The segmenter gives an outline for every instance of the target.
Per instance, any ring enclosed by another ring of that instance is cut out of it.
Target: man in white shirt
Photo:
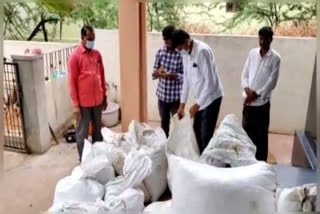
[[[272,91],[276,86],[279,75],[280,63],[280,56],[277,52],[270,48],[273,38],[273,32],[271,27],[264,27],[259,30],[259,42],[260,48],[256,48],[251,50],[244,67],[241,85],[242,85],[244,101],[243,116],[243,122],[242,120],[243,127],[257,148],[256,158],[263,161],[267,161],[268,151],[268,133],[270,118],[270,100]]]
[[[177,30],[173,35],[173,46],[183,55],[184,78],[180,103],[180,106],[178,111],[178,115],[181,119],[184,115],[185,109],[185,105],[188,99],[189,89],[191,89],[196,103],[191,107],[189,111],[191,118],[194,118],[194,129],[198,144],[200,153],[202,153],[208,144],[213,135],[217,120],[223,95],[223,90],[218,73],[212,49],[206,44],[200,41],[193,39],[191,39],[189,34],[182,30]]]

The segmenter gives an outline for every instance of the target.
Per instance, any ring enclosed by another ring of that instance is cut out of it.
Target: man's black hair
[[[86,25],[82,27],[81,30],[81,38],[85,37],[86,36],[88,32],[92,32],[90,33],[94,32],[94,28],[93,27],[89,25]]]
[[[273,31],[271,27],[266,26],[262,28],[259,30],[259,36],[261,36],[265,38],[269,38],[272,42],[273,38],[273,34],[274,35]]]
[[[176,29],[175,26],[171,25],[167,26],[162,30],[162,35],[164,40],[172,40],[173,33]]]
[[[190,39],[190,35],[185,31],[180,29],[175,31],[174,31],[172,39],[172,43],[174,48],[175,48],[180,45],[184,44],[184,43],[186,39]]]

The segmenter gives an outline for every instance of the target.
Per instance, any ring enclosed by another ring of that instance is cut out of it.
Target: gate
[[[22,93],[18,69],[18,65],[15,63],[4,62],[4,71],[3,75],[4,87],[3,105],[4,111],[3,109],[4,127],[4,148],[7,150],[11,150],[25,153],[29,153],[26,145],[24,123],[23,117],[22,98]]]

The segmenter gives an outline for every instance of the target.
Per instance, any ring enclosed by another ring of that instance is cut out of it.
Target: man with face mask
[[[77,121],[77,125],[76,136],[80,163],[81,161],[82,153],[84,145],[84,141],[88,136],[89,124],[92,123],[92,132],[93,142],[102,141],[101,128],[101,121],[102,111],[107,108],[106,84],[105,79],[104,68],[101,55],[97,50],[93,49],[95,44],[95,34],[94,29],[90,26],[84,26],[81,30],[81,44],[73,51],[68,60],[69,86],[74,111],[74,115]]]
[[[153,75],[153,79],[159,79],[158,87],[156,93],[158,97],[158,104],[159,112],[161,120],[161,126],[168,138],[169,133],[169,129],[170,119],[172,115],[176,114],[180,104],[180,99],[182,87],[183,79],[183,64],[181,55],[172,46],[172,35],[175,29],[175,26],[168,26],[163,29],[162,34],[165,45],[160,49],[158,50],[155,61],[154,66]]]
[[[259,160],[266,161],[268,154],[268,133],[270,118],[270,100],[272,91],[275,87],[279,76],[280,62],[280,56],[277,52],[270,48],[273,38],[273,32],[271,27],[264,27],[259,30],[259,42],[260,48],[256,48],[250,51],[244,67],[241,84],[242,85],[244,101],[243,114],[243,127],[253,142],[257,147],[256,158]]]
[[[193,39],[191,39],[189,34],[182,30],[176,30],[173,36],[173,46],[183,55],[184,69],[184,77],[183,88],[181,98],[181,103],[178,111],[178,115],[180,118],[184,117],[185,111],[185,105],[188,99],[189,89],[191,89],[196,103],[191,107],[189,111],[191,118],[194,118],[194,129],[198,144],[200,153],[202,153],[208,144],[213,135],[217,120],[223,95],[223,90],[217,70],[215,59],[212,49],[206,44],[200,41]]]

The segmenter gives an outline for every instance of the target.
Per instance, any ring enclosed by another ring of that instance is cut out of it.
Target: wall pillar
[[[317,31],[317,55],[316,64],[317,62],[316,69],[317,67],[316,76],[316,85],[317,90],[316,95],[317,93],[317,112],[315,116],[316,116],[317,120],[317,134],[316,138],[317,146],[317,195],[320,196],[320,168],[319,170],[320,164],[320,95],[320,46],[320,29],[319,25],[320,21],[320,1],[318,0],[316,1],[317,5],[317,22],[318,26]],[[316,211],[320,212],[320,197],[317,197],[317,206]]]
[[[147,66],[146,59],[147,61],[146,49],[146,3],[144,3],[132,0],[123,1],[119,1],[119,25],[120,59],[121,104],[122,116],[122,130],[126,131],[131,120],[136,120],[142,122],[147,122]]]
[[[13,62],[18,63],[19,73],[20,79],[22,87],[22,96],[23,94],[22,102],[25,131],[26,140],[27,146],[31,153],[36,153],[41,154],[47,151],[51,144],[51,139],[48,124],[46,93],[45,83],[43,57],[42,55],[32,56],[22,56],[12,55]]]
[[[2,107],[0,115],[0,181],[2,177],[3,167],[3,161],[4,161],[3,157],[4,135],[4,127],[3,108],[3,100],[1,97],[0,102],[0,106]],[[4,70],[3,61],[3,54],[4,46],[3,37],[3,33],[0,33],[0,65],[1,63],[0,70],[0,93],[3,97],[3,74]],[[0,14],[4,14],[4,12],[3,1],[0,1]],[[1,20],[0,23],[0,32],[3,32],[3,20]],[[2,18],[2,15],[0,15],[0,18]]]

